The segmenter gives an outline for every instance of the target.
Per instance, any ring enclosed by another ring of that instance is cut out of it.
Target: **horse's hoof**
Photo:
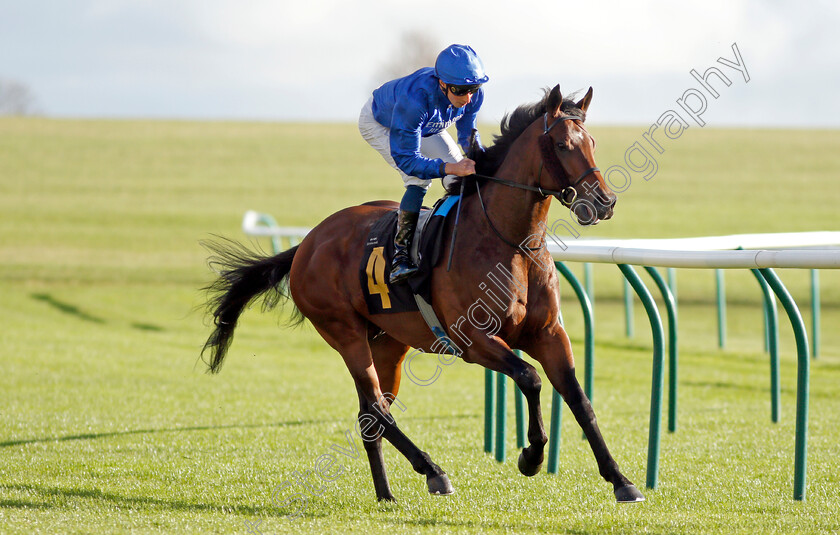
[[[427,482],[429,493],[433,495],[450,495],[454,493],[454,488],[451,484],[447,475],[444,473],[439,475],[428,477]]]
[[[525,455],[525,450],[523,449],[519,456],[518,463],[518,468],[521,473],[526,476],[529,477],[533,476],[540,472],[542,464],[542,460],[537,463],[532,463],[528,461]]]
[[[615,495],[618,503],[635,503],[645,501],[645,497],[643,495],[633,484],[630,484],[615,490]]]

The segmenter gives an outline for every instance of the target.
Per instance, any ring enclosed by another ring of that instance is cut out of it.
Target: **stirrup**
[[[418,271],[418,267],[414,265],[406,259],[394,265],[389,275],[389,283],[394,284],[400,282],[409,278]]]

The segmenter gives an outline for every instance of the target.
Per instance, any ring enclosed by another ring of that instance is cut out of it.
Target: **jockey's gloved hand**
[[[472,160],[476,160],[481,157],[485,151],[485,147],[481,143],[480,136],[477,129],[472,129],[468,142],[468,147],[466,147],[465,152],[466,156]]]

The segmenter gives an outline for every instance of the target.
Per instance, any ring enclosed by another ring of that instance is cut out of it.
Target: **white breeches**
[[[399,169],[391,155],[390,146],[390,128],[384,126],[377,122],[372,114],[372,96],[362,108],[358,124],[361,135],[376,151],[380,153],[387,163],[397,171],[403,179],[405,186],[415,185],[428,189],[432,181],[408,175]],[[460,149],[449,133],[444,130],[437,134],[421,138],[420,152],[426,157],[432,159],[441,159],[447,163],[456,163],[463,158]],[[445,188],[455,175],[449,175],[442,180]]]

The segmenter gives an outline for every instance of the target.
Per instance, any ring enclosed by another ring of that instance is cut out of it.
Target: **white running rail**
[[[787,268],[840,269],[840,236],[840,232],[832,231],[795,233],[749,234],[673,239],[578,239],[554,240],[550,234],[547,240],[548,249],[555,261],[564,261],[623,264],[681,268]],[[243,218],[242,227],[245,234],[253,236],[301,240],[311,229],[304,227],[287,227],[264,223],[273,219],[255,211],[248,211]]]

